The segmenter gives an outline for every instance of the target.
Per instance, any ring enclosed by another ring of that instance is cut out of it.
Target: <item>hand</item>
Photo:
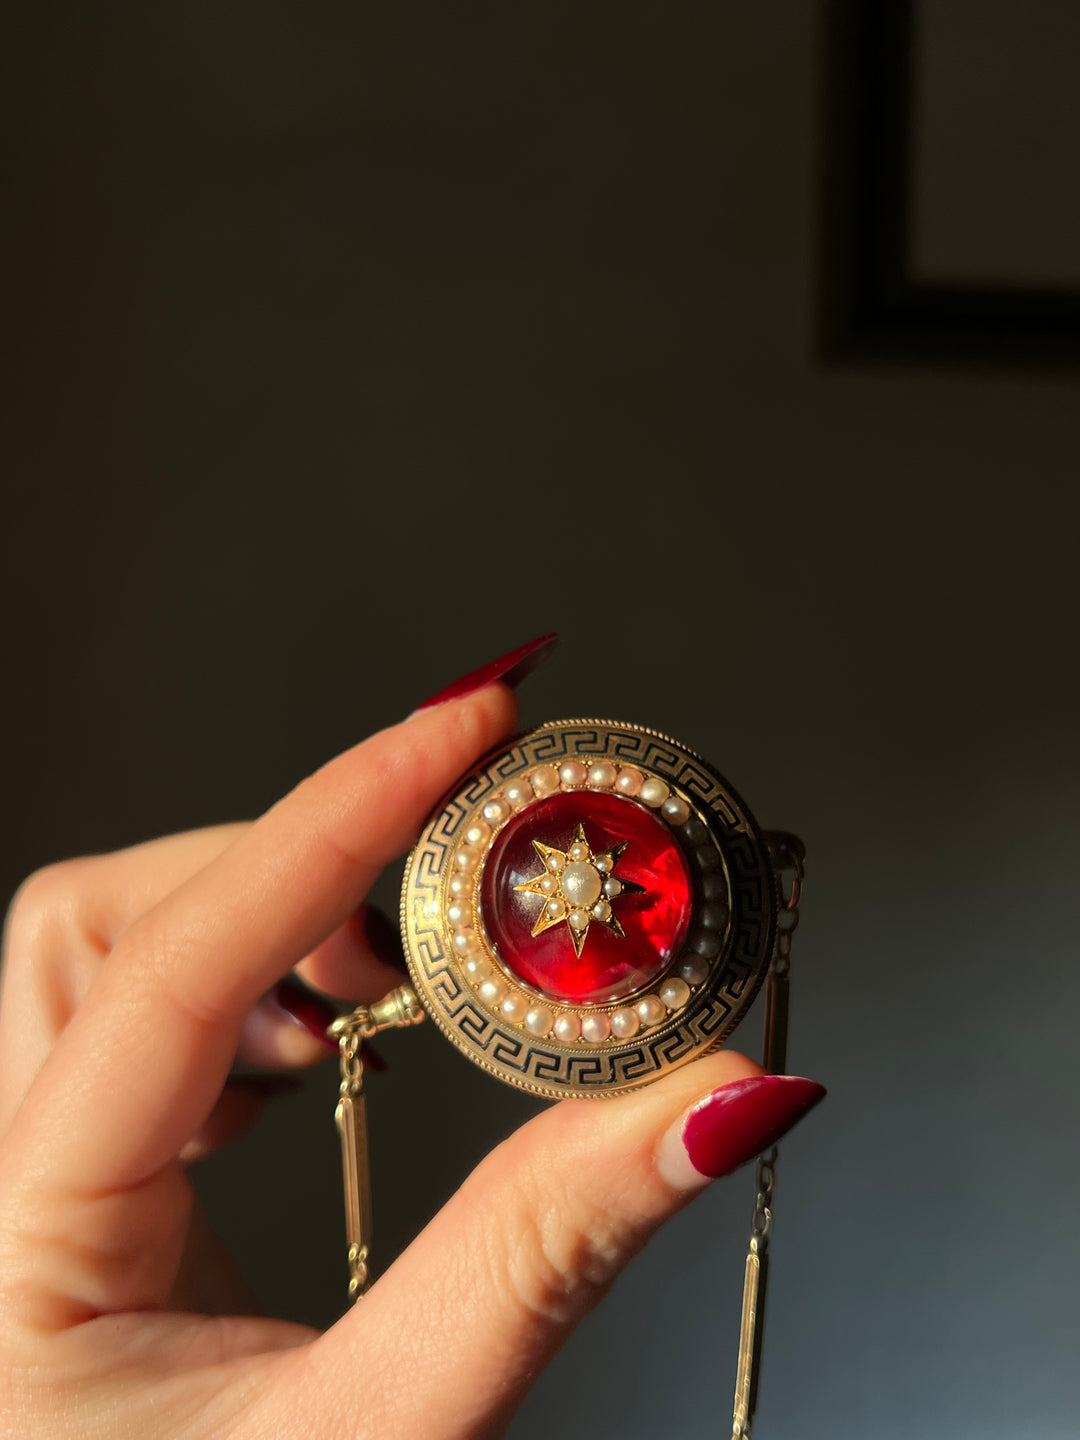
[[[30,877],[9,914],[0,1025],[0,1435],[51,1440],[67,1437],[314,1440],[367,1435],[405,1440],[455,1440],[498,1432],[543,1364],[649,1235],[701,1185],[761,1150],[824,1093],[809,1081],[769,1077],[736,1053],[719,1052],[617,1102],[560,1102],[496,1149],[363,1300],[326,1333],[254,1315],[200,1217],[185,1164],[250,1122],[259,1096],[227,1079],[236,1053],[282,1070],[325,1054],[264,997],[293,967],[315,988],[371,1000],[400,980],[377,959],[364,935],[362,899],[381,868],[405,850],[433,804],[463,770],[515,728],[516,706],[505,684],[493,683],[414,715],[327,764],[256,822],[171,837],[116,854],[67,862]]]

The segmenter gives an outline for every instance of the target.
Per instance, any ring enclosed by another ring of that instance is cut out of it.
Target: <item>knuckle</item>
[[[199,1030],[216,1031],[230,1023],[231,1014],[227,1002],[204,996],[188,982],[197,967],[197,957],[204,949],[207,939],[198,922],[190,917],[180,925],[169,906],[160,904],[143,915],[121,936],[112,960],[124,976],[131,1006],[137,1007],[143,988],[152,989],[165,998],[172,1009]]]
[[[102,945],[85,912],[85,871],[90,861],[72,860],[49,865],[31,874],[17,890],[6,915],[2,951],[5,1020],[32,1033],[36,1025],[41,1025],[54,1037],[63,1030],[86,988],[92,968],[90,959],[102,953]]]
[[[604,1213],[567,1187],[552,1189],[550,1175],[516,1182],[502,1212],[504,1222],[491,1263],[524,1311],[541,1321],[561,1327],[572,1324],[600,1301],[621,1269],[641,1245],[632,1227],[612,1213]]]
[[[9,955],[38,954],[59,931],[67,929],[73,922],[86,863],[77,859],[50,864],[34,872],[22,882],[11,902],[5,923],[5,949]]]

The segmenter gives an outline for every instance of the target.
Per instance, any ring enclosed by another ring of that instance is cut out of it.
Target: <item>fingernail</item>
[[[378,960],[407,977],[408,971],[404,956],[402,942],[398,929],[383,912],[373,906],[366,906],[363,913],[364,934],[373,954]]]
[[[551,654],[558,642],[558,636],[553,633],[541,636],[474,670],[455,681],[419,706],[416,710],[424,710],[451,700],[463,697],[499,680],[513,689]]]
[[[377,1051],[371,1041],[365,1039],[361,1048],[361,1057],[364,1068],[375,1073],[385,1073],[390,1069],[390,1065],[378,1050]]]
[[[271,993],[272,1002],[313,1037],[319,1040],[331,1051],[338,1050],[338,1043],[327,1035],[327,1028],[337,1017],[338,1011],[320,997],[290,979],[282,979]]]
[[[657,1167],[664,1179],[679,1190],[701,1187],[713,1179],[727,1175],[771,1146],[826,1096],[825,1088],[813,1080],[789,1076],[759,1076],[737,1081],[721,1087],[697,1102],[664,1134],[657,1152]]]
[[[302,1081],[298,1076],[287,1074],[271,1074],[230,1077],[226,1083],[230,1089],[250,1093],[259,1098],[269,1100],[287,1094],[293,1094],[302,1088]]]

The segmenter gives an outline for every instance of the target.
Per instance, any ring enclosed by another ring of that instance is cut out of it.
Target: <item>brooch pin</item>
[[[479,762],[428,820],[407,862],[401,898],[402,935],[412,983],[334,1023],[343,1069],[337,1120],[343,1148],[351,1298],[367,1285],[371,1220],[360,1045],[382,1027],[415,1024],[426,1015],[469,1059],[505,1082],[546,1098],[610,1098],[640,1087],[722,1044],[766,987],[764,1069],[784,1074],[791,937],[798,920],[804,850],[793,834],[762,831],[737,793],[704,759],[675,740],[643,727],[601,720],[570,720],[544,724]],[[748,1435],[760,1330],[763,1266],[772,1224],[775,1148],[762,1156],[746,1266],[733,1437]]]

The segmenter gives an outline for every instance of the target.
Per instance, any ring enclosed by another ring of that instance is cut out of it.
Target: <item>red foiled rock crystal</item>
[[[685,936],[692,906],[691,880],[685,860],[668,826],[640,804],[617,795],[583,789],[559,793],[530,806],[510,820],[498,834],[484,865],[480,898],[483,923],[489,939],[506,970],[528,986],[561,1003],[573,1005],[603,1004],[646,987],[671,964]],[[588,872],[589,861],[574,866],[570,853],[581,825],[592,857],[620,850],[610,870],[599,878],[614,878],[626,887],[609,898],[613,923],[589,922],[578,950],[568,919],[555,923],[548,917],[540,934],[533,933],[544,914],[545,896],[522,888],[545,874],[546,863],[552,865],[552,901],[557,912],[561,895],[559,856],[545,858],[532,843],[567,856],[568,894],[591,895],[595,886]]]

